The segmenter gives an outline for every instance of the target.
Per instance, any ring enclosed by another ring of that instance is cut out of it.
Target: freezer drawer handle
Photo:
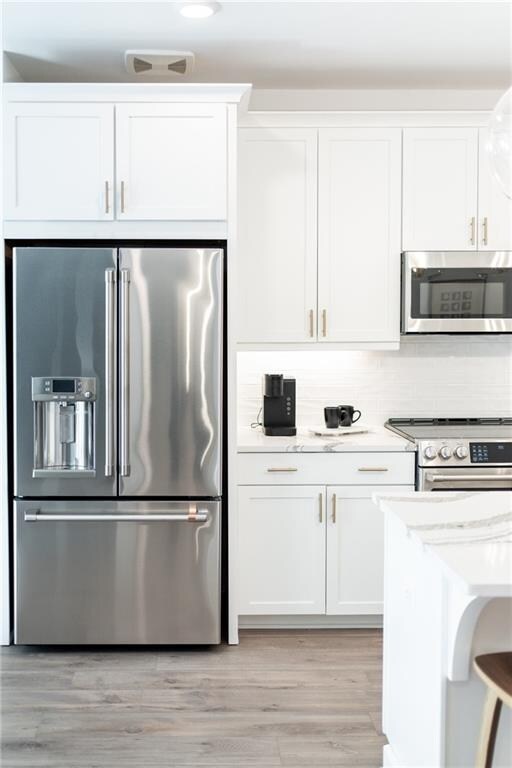
[[[121,297],[120,326],[121,350],[120,354],[121,374],[120,401],[120,476],[125,477],[130,475],[129,444],[129,357],[130,353],[129,344],[129,296],[130,274],[129,269],[123,268],[121,272],[121,282],[122,286]]]
[[[208,512],[197,512],[192,515],[189,512],[185,513],[166,513],[144,514],[116,514],[110,513],[106,514],[90,513],[71,514],[43,513],[39,511],[30,510],[24,513],[24,522],[101,522],[105,521],[126,522],[206,522],[209,517]]]

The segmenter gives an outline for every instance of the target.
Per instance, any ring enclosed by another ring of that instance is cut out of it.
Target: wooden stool
[[[502,652],[483,655],[476,657],[474,661],[474,669],[486,685],[488,689],[484,706],[482,723],[476,764],[476,768],[491,768],[492,764],[501,709],[503,703],[512,708],[512,652]]]

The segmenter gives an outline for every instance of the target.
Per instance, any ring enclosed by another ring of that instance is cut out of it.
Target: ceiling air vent
[[[139,76],[150,76],[183,75],[188,74],[192,71],[194,63],[194,53],[187,51],[129,50],[125,52],[125,65],[128,72]]]

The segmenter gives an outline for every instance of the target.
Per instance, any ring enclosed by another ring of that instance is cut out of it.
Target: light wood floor
[[[347,766],[371,768],[380,766],[384,739],[380,733],[381,659],[381,632],[376,630],[350,630],[296,631],[243,631],[239,647],[224,646],[210,650],[75,650],[4,648],[1,652],[1,768],[191,768],[195,767],[244,768]]]

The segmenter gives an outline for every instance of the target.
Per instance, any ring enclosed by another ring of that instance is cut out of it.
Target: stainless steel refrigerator
[[[14,463],[15,642],[22,644],[191,644],[220,642],[221,517],[222,509],[223,249],[18,247],[13,251]]]

